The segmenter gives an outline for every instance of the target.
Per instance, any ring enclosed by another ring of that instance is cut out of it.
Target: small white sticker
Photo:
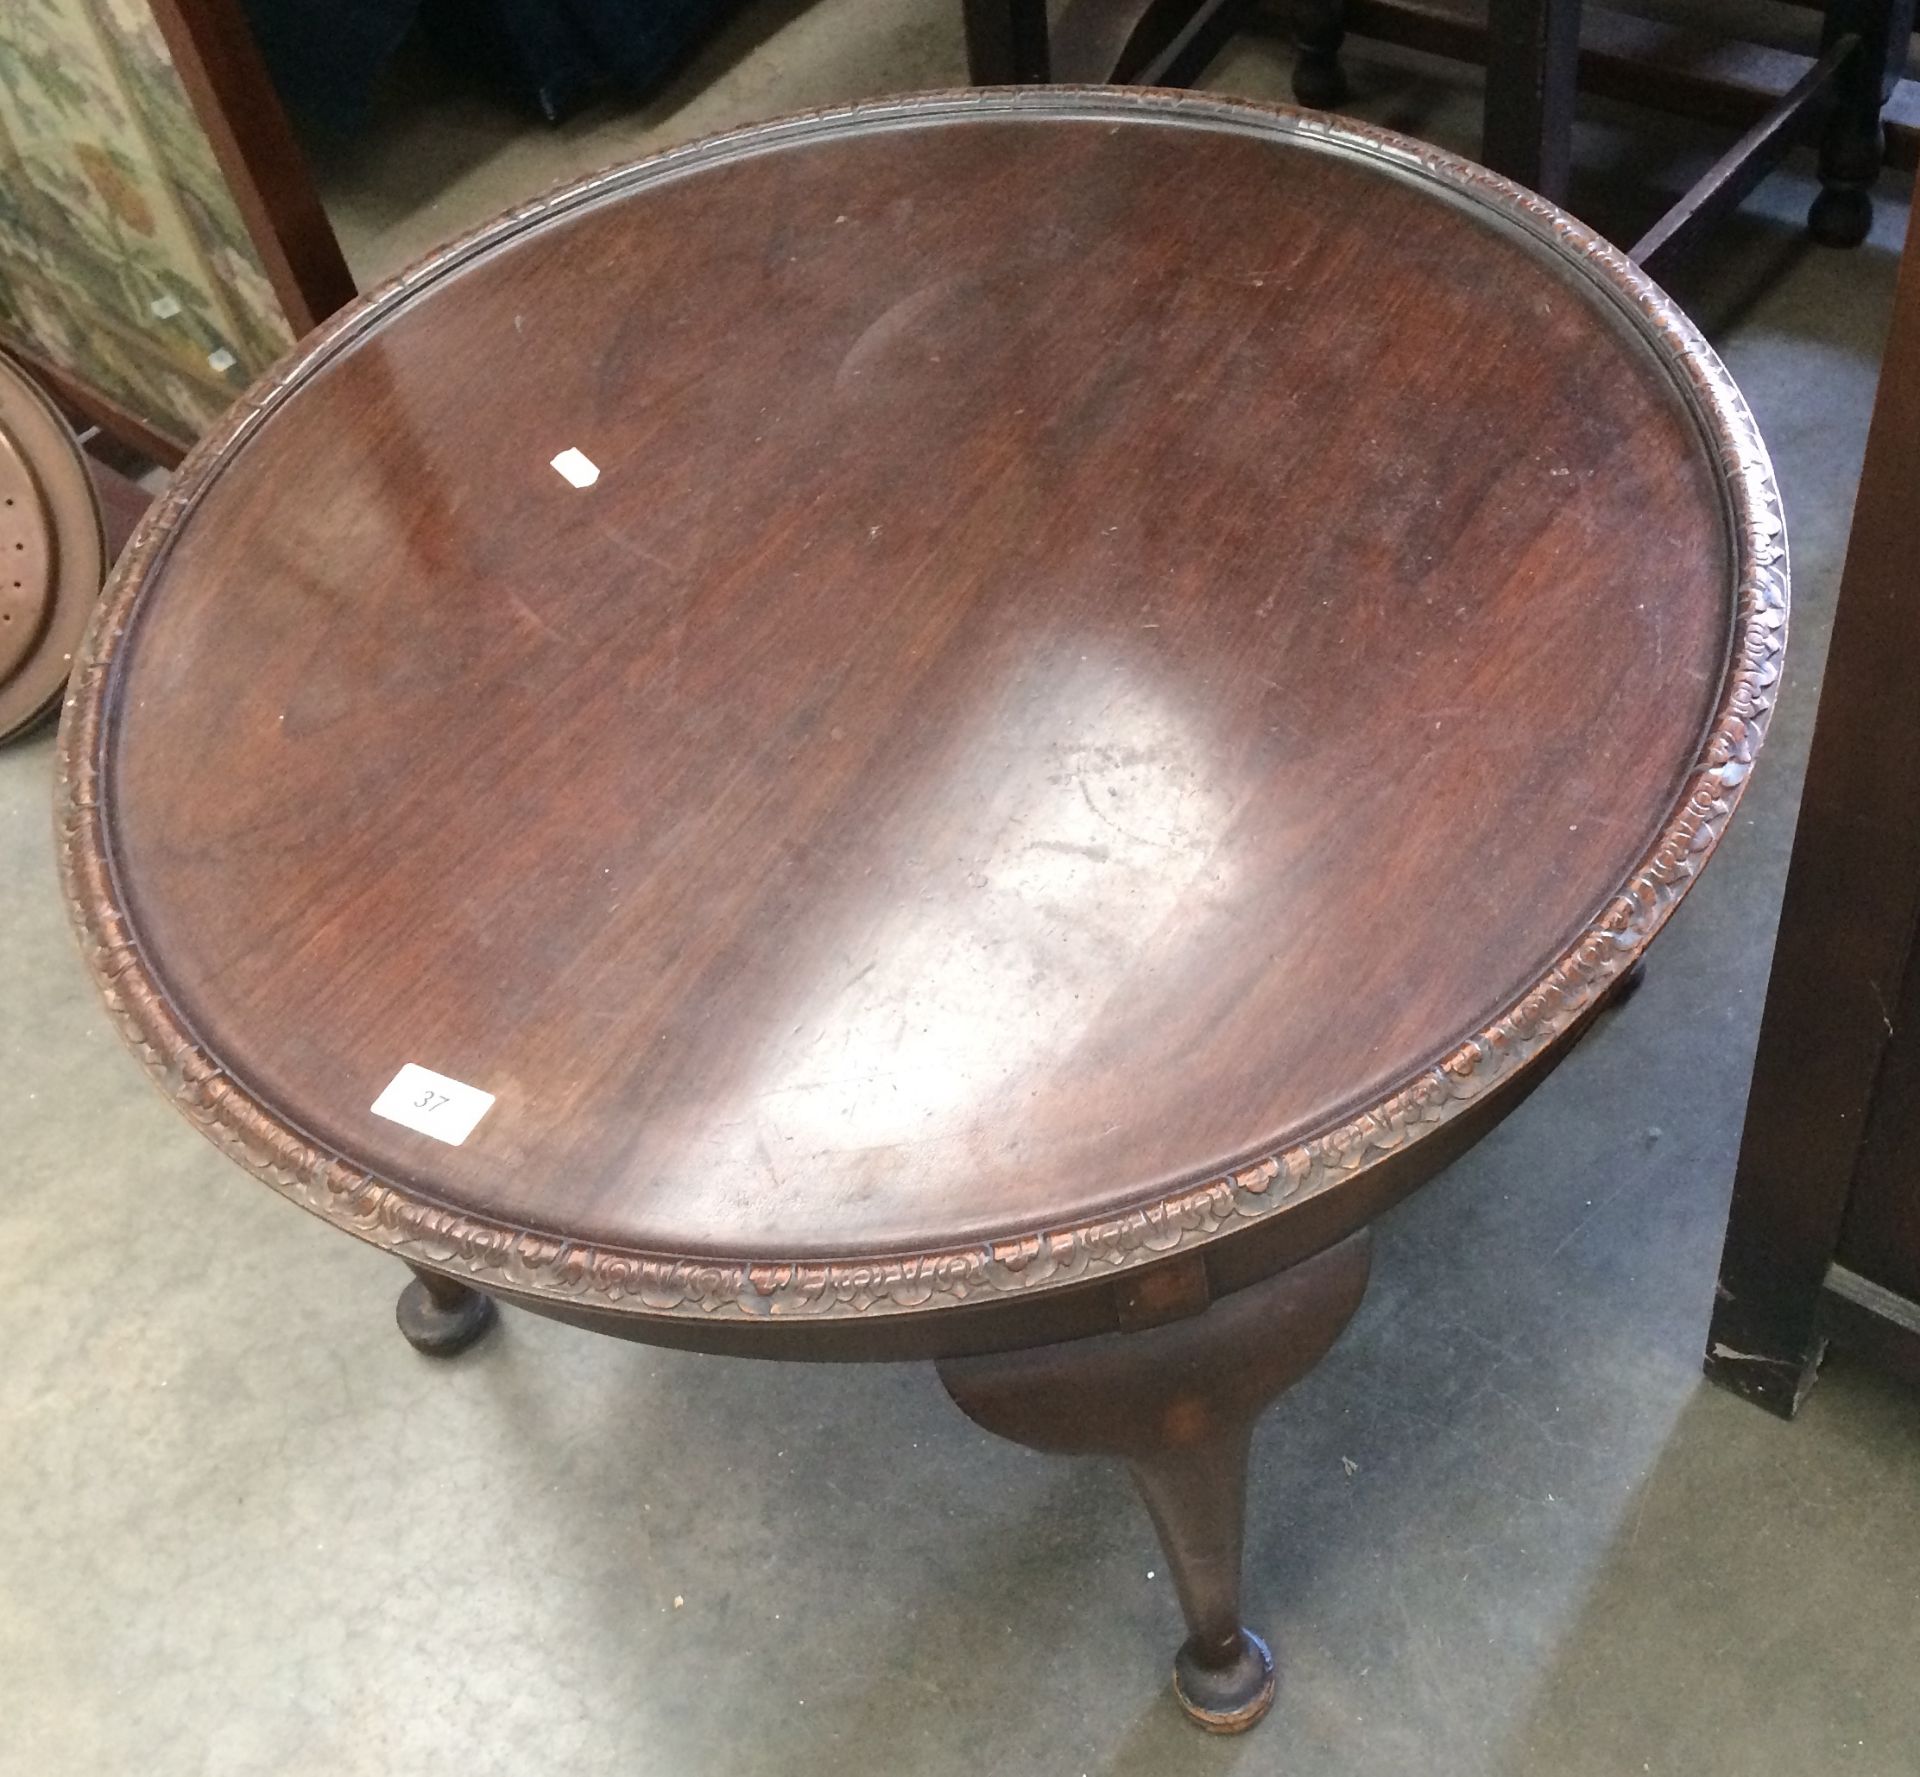
[[[600,475],[600,469],[578,448],[570,447],[551,459],[551,466],[575,488],[586,488],[596,483]]]
[[[221,348],[208,355],[208,362],[211,368],[218,372],[224,373],[235,365],[237,360],[231,351]]]
[[[373,1113],[451,1145],[461,1145],[495,1101],[495,1096],[410,1062],[403,1067],[370,1107]]]
[[[172,318],[181,313],[182,306],[176,297],[168,295],[153,300],[150,304],[150,310],[155,317],[163,320]]]

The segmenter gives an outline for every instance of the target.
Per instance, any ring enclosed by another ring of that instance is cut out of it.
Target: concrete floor
[[[1655,952],[1650,984],[1490,1140],[1384,1223],[1371,1299],[1332,1357],[1270,1416],[1259,1442],[1249,1543],[1249,1604],[1285,1662],[1278,1707],[1254,1736],[1212,1742],[1180,1721],[1165,1681],[1178,1615],[1147,1525],[1118,1474],[996,1444],[958,1418],[925,1369],[772,1366],[651,1352],[511,1314],[488,1344],[447,1367],[414,1356],[390,1323],[400,1269],[274,1200],[167,1111],[105,1024],[68,938],[50,854],[48,736],[0,753],[0,1227],[0,1774],[688,1773],[1353,1773],[1907,1777],[1920,1767],[1920,1401],[1837,1359],[1793,1427],[1706,1387],[1698,1363],[1813,703],[1899,243],[1899,200],[1851,256],[1805,246],[1794,226],[1811,188],[1803,169],[1777,179],[1679,285],[1739,375],[1776,453],[1795,544],[1795,642],[1780,720],[1736,833]],[[331,200],[364,277],[571,170],[745,117],[962,77],[952,0],[826,0],[758,8],[659,105],[540,133],[449,87],[383,115],[373,147],[327,167]],[[1715,141],[1604,112],[1582,127],[1583,205],[1626,235]],[[1460,73],[1359,48],[1360,111],[1471,148],[1476,95]],[[1285,56],[1248,43],[1221,62],[1215,85],[1277,94]]]

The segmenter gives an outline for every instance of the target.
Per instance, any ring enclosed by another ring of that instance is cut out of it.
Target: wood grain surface
[[[1072,1286],[1307,1205],[1544,1059],[1647,942],[1724,825],[1769,708],[1786,603],[1776,498],[1752,423],[1716,360],[1643,277],[1546,203],[1397,137],[1208,98],[1059,92],[934,97],[762,127],[591,182],[444,254],[341,318],[200,450],[122,564],[66,732],[69,881],[111,1004],[190,1114],[263,1177],[360,1234],[503,1291],[640,1317],[886,1316]],[[408,1061],[496,1095],[459,1147],[369,1113]],[[577,488],[550,465],[571,448],[599,469]]]

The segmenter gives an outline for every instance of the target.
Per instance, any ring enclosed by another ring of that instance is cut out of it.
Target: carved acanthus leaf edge
[[[1346,120],[1214,96],[1131,89],[1036,88],[963,92],[848,106],[730,132],[558,189],[435,253],[331,320],[264,376],[195,450],[135,536],[103,594],[72,680],[62,726],[57,811],[63,883],[87,959],[116,1026],[178,1109],[235,1162],[288,1198],[372,1244],[491,1288],[640,1316],[771,1317],[892,1315],[1086,1282],[1211,1240],[1341,1184],[1428,1134],[1527,1068],[1583,1017],[1662,926],[1729,824],[1773,708],[1787,634],[1788,570],[1781,506],[1768,458],[1751,414],[1725,368],[1676,305],[1616,249],[1549,202],[1441,149]],[[1283,1145],[1106,1217],[942,1250],[816,1260],[718,1260],[634,1250],[518,1227],[426,1200],[313,1143],[255,1098],[192,1036],[149,968],[116,889],[100,795],[115,654],[178,524],[263,418],[378,317],[473,257],[555,217],[699,166],[819,136],[926,121],[1022,115],[1197,125],[1289,139],[1377,162],[1434,185],[1549,246],[1655,348],[1718,459],[1736,570],[1731,651],[1714,718],[1665,829],[1591,925],[1540,981],[1497,1017],[1373,1105],[1310,1137]]]

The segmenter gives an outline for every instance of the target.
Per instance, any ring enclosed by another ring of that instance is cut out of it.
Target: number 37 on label
[[[451,1145],[461,1145],[495,1102],[494,1095],[412,1063],[405,1064],[370,1107],[374,1114]]]

